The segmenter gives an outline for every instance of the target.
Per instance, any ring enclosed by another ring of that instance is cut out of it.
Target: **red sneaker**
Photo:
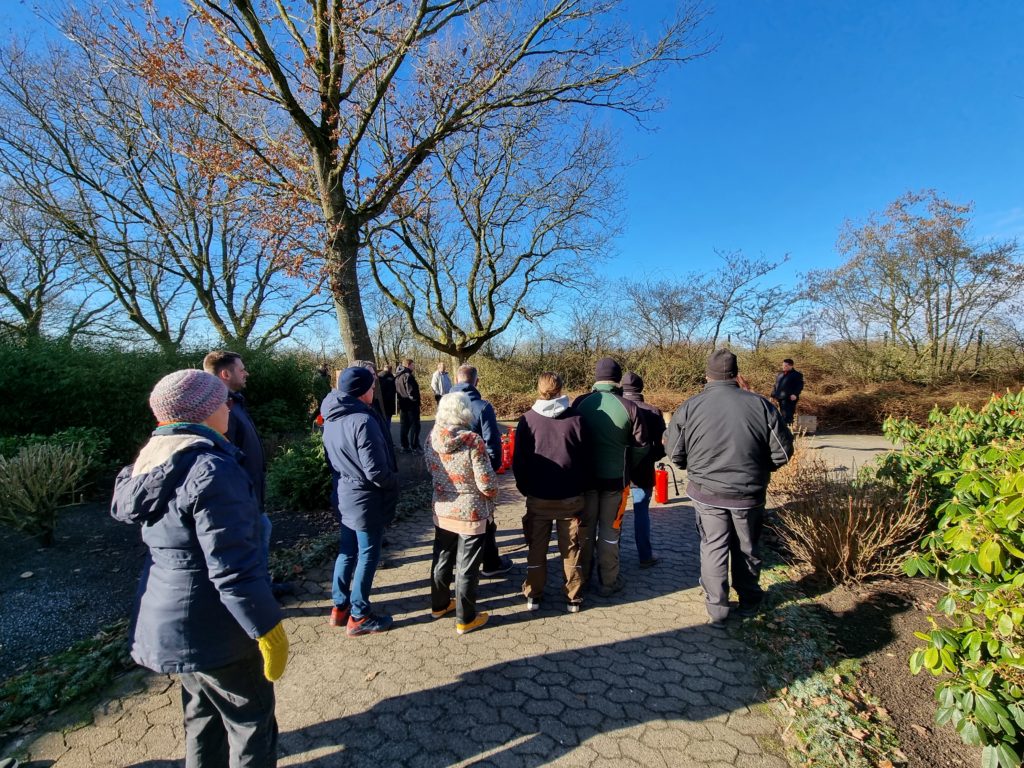
[[[350,616],[350,608],[334,606],[332,608],[329,620],[329,625],[335,627],[346,627]]]

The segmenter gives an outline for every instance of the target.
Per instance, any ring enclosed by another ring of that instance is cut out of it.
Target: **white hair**
[[[435,418],[435,424],[443,428],[449,429],[461,427],[468,427],[473,423],[474,417],[471,407],[469,397],[463,392],[452,392],[443,396],[439,401]]]

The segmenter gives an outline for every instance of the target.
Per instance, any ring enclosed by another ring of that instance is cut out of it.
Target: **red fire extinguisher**
[[[666,504],[668,500],[668,478],[669,472],[671,469],[675,493],[678,497],[678,484],[673,468],[663,463],[659,463],[655,471],[654,499],[657,504]]]
[[[501,451],[501,463],[497,471],[498,474],[504,474],[511,465],[511,460],[512,456],[511,451],[511,443],[507,434],[503,434],[501,437],[502,450]]]

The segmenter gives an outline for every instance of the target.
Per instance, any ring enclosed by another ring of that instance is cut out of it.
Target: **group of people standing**
[[[139,664],[181,677],[187,765],[275,765],[277,737],[273,685],[287,665],[288,642],[268,571],[270,522],[263,509],[264,454],[241,393],[248,375],[240,355],[217,351],[207,356],[204,370],[177,371],[159,380],[149,399],[158,426],[136,460],[117,477],[112,507],[115,518],[140,525],[148,549],[131,630],[131,653]],[[593,388],[570,403],[558,374],[546,371],[538,377],[536,401],[518,421],[513,466],[516,488],[526,498],[522,527],[529,549],[522,591],[528,611],[539,609],[545,596],[547,557],[552,528],[556,529],[567,612],[578,613],[591,590],[606,598],[625,588],[620,566],[620,528],[630,497],[641,569],[659,564],[652,549],[649,510],[656,462],[666,456],[687,472],[700,540],[701,578],[710,623],[720,624],[729,617],[729,565],[741,615],[758,611],[762,598],[757,551],[769,475],[791,457],[792,439],[784,416],[766,399],[741,387],[735,355],[720,349],[708,358],[706,389],[680,405],[667,427],[660,411],[643,400],[643,380],[608,357],[597,362]],[[332,503],[340,515],[339,553],[333,573],[330,624],[355,637],[389,630],[393,618],[372,606],[370,595],[387,525],[394,517],[398,496],[398,473],[387,391],[392,377],[401,421],[401,449],[414,452],[419,446],[419,391],[409,359],[392,376],[386,367],[379,377],[372,363],[362,361],[344,370],[321,404],[326,459],[333,477]],[[430,570],[430,614],[436,620],[453,613],[458,635],[486,625],[489,614],[476,608],[478,580],[507,573],[513,564],[498,553],[494,516],[502,443],[494,408],[479,394],[479,374],[473,366],[462,365],[451,382],[441,366],[436,373],[437,415],[422,451],[432,479],[434,539]],[[803,383],[781,375],[775,389],[781,403],[795,403]]]

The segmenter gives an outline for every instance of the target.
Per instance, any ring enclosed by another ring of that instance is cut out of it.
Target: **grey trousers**
[[[186,768],[276,768],[278,730],[275,714],[274,685],[263,676],[263,660],[257,648],[254,653],[241,661],[213,670],[180,674],[186,743]]]
[[[581,521],[580,540],[580,568],[584,582],[588,582],[593,564],[593,556],[596,548],[600,583],[605,586],[612,586],[618,580],[620,571],[620,550],[619,546],[621,523],[629,488],[619,491],[607,491],[587,490],[584,494],[584,507]]]
[[[739,596],[740,606],[758,606],[764,595],[758,583],[762,560],[757,556],[758,544],[763,525],[764,506],[745,509],[729,509],[710,506],[694,501],[697,528],[700,536],[700,582],[705,594],[707,612],[713,620],[723,620],[728,616],[729,574],[731,558],[732,585]]]

